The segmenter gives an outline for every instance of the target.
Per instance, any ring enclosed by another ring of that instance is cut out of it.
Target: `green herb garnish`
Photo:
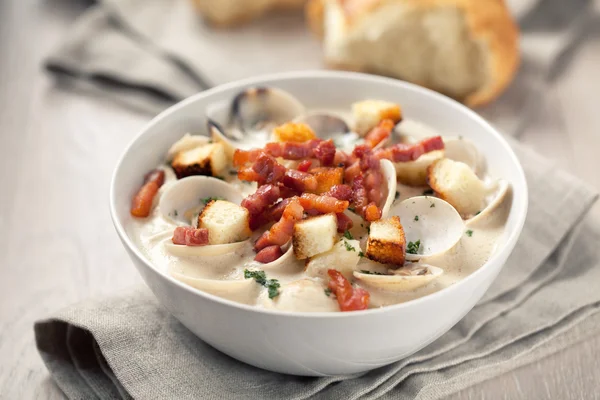
[[[414,242],[409,242],[407,246],[406,252],[410,254],[418,254],[418,253],[420,246],[420,240],[418,240]]]
[[[352,235],[349,230],[346,230],[343,235],[346,239],[352,240],[355,238]]]
[[[342,239],[346,248],[347,251],[356,251],[356,249],[350,244],[345,240]]]
[[[434,208],[435,207],[435,203],[431,203],[430,206],[430,208]]]
[[[279,295],[279,291],[280,285],[279,281],[276,279],[267,279],[265,271],[253,271],[246,269],[244,271],[244,278],[249,279],[253,279],[259,284],[267,288],[269,297],[271,299]]]
[[[395,200],[398,200],[400,196],[400,192],[398,191],[396,191],[395,196]]]
[[[365,257],[365,253],[364,255],[363,251],[361,251],[358,253],[359,257]]]
[[[214,196],[216,197],[211,197],[201,198],[200,201],[201,202],[205,204],[207,204],[211,202],[211,201],[224,200],[225,200],[225,198],[218,196]]]
[[[425,196],[433,195],[434,193],[435,192],[431,189],[430,189],[423,191],[422,195],[423,194]]]
[[[360,270],[360,272],[364,274],[377,275],[384,275],[386,274],[374,271],[364,270]]]
[[[232,169],[230,170],[229,171],[229,175],[232,175],[233,176],[238,174],[237,170]]]
[[[177,210],[173,210],[173,214],[176,218],[178,215],[178,211]]]
[[[474,215],[476,216],[480,214],[481,212],[481,210],[479,211]]]
[[[415,214],[414,221],[419,221],[419,217],[420,216],[416,215]]]
[[[370,234],[370,226],[369,226],[365,229],[367,229],[367,233]]]
[[[473,233],[473,230],[469,230],[471,229],[468,230],[465,232],[468,237],[472,237]]]
[[[331,289],[327,288],[325,289],[324,290],[325,295],[329,297],[330,296],[332,292]]]
[[[354,213],[355,213],[355,208],[351,207],[348,207],[348,210]]]

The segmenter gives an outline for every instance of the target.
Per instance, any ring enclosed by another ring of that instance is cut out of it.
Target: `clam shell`
[[[321,112],[315,112],[296,118],[295,122],[305,123],[313,130],[318,137],[325,140],[330,139],[335,139],[345,134],[352,133],[346,121],[342,118],[334,114]]]
[[[230,280],[222,280],[195,278],[173,271],[169,271],[170,275],[176,279],[188,285],[200,290],[214,295],[219,297],[246,304],[253,304],[258,296],[260,292],[261,287],[255,283],[254,279]]]
[[[499,208],[507,196],[510,190],[510,185],[507,180],[502,179],[498,179],[490,188],[490,194],[486,198],[486,207],[480,212],[466,221],[466,225],[470,226],[474,225],[483,220],[492,213]]]
[[[405,185],[417,187],[418,186],[423,186],[427,185],[427,168],[436,160],[444,157],[444,151],[440,150],[438,151],[433,151],[422,155],[415,161],[402,162],[394,163],[394,165],[398,181]]]
[[[397,186],[396,170],[393,163],[388,160],[384,159],[380,161],[380,164],[384,178],[387,184],[387,194],[386,199],[382,208],[382,218],[386,218],[392,205],[394,202],[396,194]]]
[[[276,260],[266,264],[262,263],[254,262],[249,267],[260,269],[268,273],[269,271],[288,272],[296,272],[298,269],[298,265],[304,263],[298,263],[293,253],[293,248],[289,242],[287,248],[283,248],[284,252],[282,256]]]
[[[389,216],[399,216],[403,227],[407,243],[421,241],[418,254],[406,254],[406,260],[417,260],[423,257],[431,256],[448,251],[458,243],[464,233],[465,225],[463,220],[454,207],[445,201],[431,196],[420,196],[407,199],[393,206],[389,212]]]
[[[371,287],[391,291],[410,291],[428,284],[443,274],[443,269],[425,264],[416,264],[418,265],[404,267],[393,271],[395,273],[388,275],[368,274],[357,271],[354,272],[354,277],[364,283]],[[411,270],[422,269],[426,270],[426,274],[412,274]]]
[[[212,177],[202,176],[190,176],[181,179],[169,185],[161,196],[159,202],[159,211],[165,219],[169,220],[179,225],[190,225],[191,220],[188,211],[194,209],[198,209],[201,205],[201,199],[209,197],[219,197],[231,202],[239,205],[243,199],[242,193],[226,182]]]
[[[167,241],[164,242],[164,246],[167,252],[175,256],[182,257],[198,257],[217,256],[236,252],[249,245],[250,240],[245,240],[245,241],[233,243],[201,246],[196,246],[176,245]]]
[[[172,160],[175,155],[180,152],[189,150],[208,144],[211,138],[201,135],[191,135],[187,133],[180,139],[171,146],[167,153],[167,159],[168,161]]]
[[[460,137],[444,137],[444,157],[456,161],[462,162],[471,168],[476,174],[481,176],[483,166],[482,157],[474,143],[467,139]]]

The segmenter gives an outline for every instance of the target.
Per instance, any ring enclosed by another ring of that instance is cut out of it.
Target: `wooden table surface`
[[[0,361],[0,398],[10,399],[33,398],[64,398],[52,381],[35,348],[32,327],[33,322],[67,305],[97,294],[106,294],[141,281],[121,245],[113,229],[108,210],[108,191],[111,172],[121,151],[148,118],[123,109],[106,99],[63,90],[41,70],[41,62],[66,34],[71,23],[85,6],[66,0],[0,0]],[[537,122],[521,139],[600,190],[600,101],[600,22],[599,18],[577,49],[572,61],[548,90]],[[595,337],[561,352],[456,394],[452,399],[520,399],[579,399],[600,398],[600,337]],[[598,204],[592,212],[600,216]]]

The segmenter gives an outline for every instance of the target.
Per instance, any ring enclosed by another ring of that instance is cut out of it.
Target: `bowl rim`
[[[264,74],[219,85],[191,96],[167,108],[154,117],[140,129],[121,154],[112,173],[109,194],[111,219],[120,239],[143,264],[171,283],[193,294],[223,305],[255,313],[294,318],[349,318],[374,315],[412,307],[428,302],[433,302],[453,291],[460,290],[468,281],[476,279],[509,248],[511,253],[523,229],[528,207],[528,186],[522,166],[506,139],[487,121],[468,107],[438,92],[411,83],[390,78],[355,72],[316,70],[303,70],[269,74]],[[313,79],[315,78],[324,79],[331,78],[363,81],[367,83],[383,83],[392,85],[427,96],[452,108],[458,113],[462,113],[476,121],[486,131],[497,139],[517,169],[518,177],[523,187],[523,201],[518,204],[515,211],[518,215],[516,227],[509,235],[503,248],[495,253],[478,269],[457,282],[436,292],[405,302],[387,306],[351,312],[296,312],[262,308],[233,301],[196,289],[177,280],[153,265],[130,239],[117,215],[115,183],[125,159],[138,140],[156,123],[199,99],[209,97],[216,93],[243,86],[266,84],[267,81],[274,86],[279,81],[298,79]]]

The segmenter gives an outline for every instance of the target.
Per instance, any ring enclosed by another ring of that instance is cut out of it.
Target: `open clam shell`
[[[225,280],[207,279],[191,277],[172,270],[168,272],[176,279],[188,285],[205,292],[224,298],[241,303],[248,304],[254,304],[259,294],[261,288],[253,279],[233,280]]]
[[[202,176],[190,176],[181,179],[171,184],[160,197],[159,204],[159,211],[163,217],[179,225],[190,225],[192,221],[194,212],[200,211],[204,207],[203,199],[212,198],[220,198],[239,205],[243,199],[242,194],[230,184],[221,180],[212,177]]]
[[[365,273],[358,271],[354,271],[354,277],[369,286],[380,289],[391,291],[408,291],[413,290],[428,284],[443,274],[443,269],[425,264],[416,264],[412,266],[408,266],[392,271],[392,274],[381,274]]]
[[[397,183],[396,170],[393,163],[391,161],[384,159],[380,160],[380,164],[384,178],[387,184],[387,195],[384,204],[382,208],[382,218],[386,218],[393,203],[395,199],[397,187]]]
[[[322,112],[316,112],[315,113],[311,113],[299,117],[295,119],[295,122],[305,123],[313,130],[318,137],[325,140],[332,139],[336,140],[346,134],[351,134],[351,130],[344,119],[334,114]]]
[[[509,182],[503,179],[499,179],[492,184],[489,189],[489,194],[486,198],[486,207],[477,214],[466,221],[466,225],[470,226],[474,225],[483,220],[492,213],[500,207],[510,191],[510,187]]]
[[[419,196],[407,199],[393,206],[389,212],[388,216],[399,216],[404,232],[407,243],[420,244],[413,255],[407,247],[406,260],[416,260],[448,251],[458,243],[464,233],[465,225],[463,220],[454,207],[445,201],[431,196]]]
[[[176,245],[167,241],[163,242],[167,252],[175,256],[182,257],[199,257],[216,256],[233,253],[241,250],[245,247],[249,246],[250,240],[246,240],[240,242],[224,244],[220,244],[201,246],[196,246]]]
[[[469,140],[458,136],[460,137],[444,137],[444,157],[455,161],[459,161],[470,167],[477,175],[481,176],[483,168],[483,161],[482,157],[474,143]]]

